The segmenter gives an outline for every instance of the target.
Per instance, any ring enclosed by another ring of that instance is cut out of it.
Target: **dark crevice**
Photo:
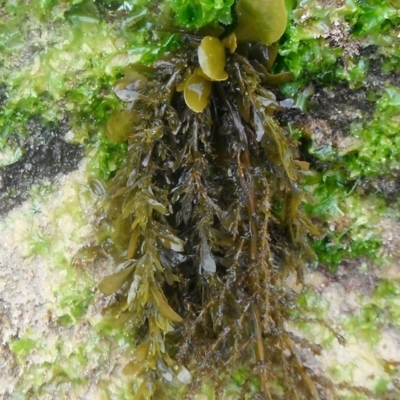
[[[63,138],[70,128],[67,120],[63,121],[58,125],[53,124],[46,126],[36,118],[32,118],[28,121],[27,128],[30,135],[24,145],[22,158],[12,164],[0,169],[0,215],[9,211],[20,204],[29,197],[29,190],[32,185],[46,179],[53,180],[59,173],[66,174],[76,169],[79,162],[83,156],[83,151],[81,146],[67,143]]]

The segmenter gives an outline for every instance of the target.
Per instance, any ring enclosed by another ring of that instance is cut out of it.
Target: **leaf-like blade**
[[[162,204],[154,199],[150,199],[152,198],[148,199],[148,203],[151,207],[152,208],[161,214],[168,214],[167,208]]]
[[[154,298],[158,304],[160,311],[161,314],[166,318],[173,322],[181,322],[182,318],[169,306],[163,295],[157,288],[153,288],[152,291]]]
[[[147,340],[141,344],[136,348],[135,357],[138,362],[142,362],[146,360],[147,358],[150,346],[150,340]]]
[[[110,295],[114,293],[121,288],[133,271],[135,266],[136,265],[131,265],[131,266],[115,273],[108,276],[101,280],[98,287],[101,292],[106,295]]]
[[[143,364],[144,363],[140,362],[141,363],[132,361],[125,365],[122,371],[124,375],[135,375],[140,372],[143,368]]]
[[[127,253],[128,258],[132,258],[134,255],[136,251],[139,237],[140,236],[140,232],[139,229],[135,229],[132,234],[130,240],[128,248],[128,255]]]

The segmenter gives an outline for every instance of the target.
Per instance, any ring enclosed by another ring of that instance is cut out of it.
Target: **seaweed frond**
[[[188,108],[181,87],[198,66],[197,41],[189,36],[186,45],[179,51],[166,55],[150,67],[134,65],[126,73],[126,77],[114,87],[116,95],[127,103],[126,110],[108,124],[108,135],[118,141],[124,136],[129,144],[125,164],[107,184],[103,223],[108,226],[109,236],[102,246],[115,258],[116,272],[100,281],[99,288],[106,296],[118,292],[116,317],[122,319],[139,340],[132,362],[125,367],[125,372],[138,374],[144,379],[136,395],[137,399],[162,398],[167,386],[179,382],[187,384],[187,396],[194,395],[204,382],[212,382],[217,394],[222,394],[230,377],[240,368],[260,379],[254,390],[265,398],[319,398],[314,381],[302,364],[293,337],[285,328],[295,297],[285,283],[286,274],[293,271],[302,283],[304,262],[314,256],[308,244],[308,235],[318,233],[303,211],[301,203],[308,200],[299,185],[302,175],[307,174],[308,164],[298,159],[297,144],[273,117],[276,110],[284,110],[284,103],[278,101],[270,88],[275,77],[267,72],[275,48],[263,46],[250,49],[242,47],[235,52],[227,52],[225,69],[229,79],[213,82],[208,102],[202,112],[195,112]],[[244,391],[251,386],[248,380],[243,386]]]

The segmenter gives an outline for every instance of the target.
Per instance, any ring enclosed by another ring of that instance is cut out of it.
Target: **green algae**
[[[336,271],[339,265],[344,261],[359,258],[374,260],[382,259],[378,251],[382,242],[381,237],[382,229],[377,222],[386,213],[390,214],[383,199],[372,195],[367,196],[354,192],[347,184],[349,178],[338,172],[328,171],[317,174],[309,180],[310,190],[315,200],[313,205],[306,206],[309,215],[320,219],[325,225],[324,233],[322,237],[314,241],[313,247],[318,257],[318,263],[331,269],[331,271]]]
[[[329,167],[327,171],[320,171],[307,181],[315,200],[315,204],[307,208],[311,215],[331,222],[331,232],[327,231],[325,238],[316,241],[314,247],[319,257],[320,262],[330,266],[334,269],[340,264],[341,260],[363,256],[373,260],[379,258],[380,236],[380,229],[370,229],[377,224],[379,216],[385,215],[396,214],[396,211],[388,207],[382,196],[375,194],[370,195],[359,189],[366,180],[381,179],[389,178],[400,166],[398,135],[398,131],[400,127],[397,115],[397,89],[389,86],[378,99],[372,116],[365,122],[360,120],[351,124],[348,138],[348,142],[352,141],[357,145],[352,149],[342,150],[338,148],[328,148],[316,149],[311,146],[310,153]]]
[[[383,2],[370,0],[360,1],[348,0],[337,7],[326,7],[323,2],[303,1],[292,12],[292,24],[286,32],[287,37],[281,48],[280,52],[284,57],[284,62],[290,70],[296,74],[298,85],[302,77],[309,79],[314,76],[327,84],[342,80],[348,81],[352,87],[362,84],[364,77],[361,73],[368,64],[368,57],[358,55],[358,49],[373,45],[378,45],[377,53],[382,56],[382,65],[390,58],[389,64],[394,66],[398,57],[397,27],[400,20],[399,7],[397,3]],[[346,42],[341,43],[342,38],[349,36],[349,40],[358,40],[357,49],[346,48]],[[387,63],[386,72],[390,70]],[[333,28],[337,26],[337,33]],[[341,59],[342,63],[337,63]]]
[[[360,312],[356,315],[351,317],[345,322],[347,331],[353,334],[361,335],[371,346],[375,346],[381,338],[381,331],[387,327],[393,325],[399,328],[400,324],[399,298],[400,288],[400,283],[399,279],[389,280],[384,278],[376,286],[371,296],[365,297],[362,301],[362,307]]]
[[[177,25],[192,29],[199,28],[211,24],[222,23],[226,25],[232,22],[231,13],[231,7],[234,3],[234,0],[199,0],[195,1],[181,0],[167,0],[167,4],[169,4],[176,16]]]
[[[37,338],[33,339],[29,334],[25,334],[24,336],[10,343],[10,348],[13,353],[17,356],[19,360],[23,360],[27,358],[25,357],[32,352],[37,346],[37,342],[38,342]]]
[[[114,96],[104,89],[109,88],[117,75],[129,63],[143,57],[151,60],[174,43],[170,35],[158,37],[155,33],[151,38],[143,28],[144,21],[131,27],[128,23],[136,12],[143,12],[143,4],[134,5],[122,13],[117,19],[111,11],[102,14],[95,2],[85,0],[84,2],[40,1],[17,6],[14,2],[7,2],[3,9],[2,17],[4,24],[0,26],[2,41],[0,80],[4,83],[0,111],[0,149],[8,149],[9,155],[3,158],[1,165],[5,166],[17,161],[24,155],[29,134],[26,128],[28,119],[37,116],[44,123],[57,122],[68,119],[74,136],[69,139],[76,143],[87,143],[90,137],[98,132],[111,111],[117,107]],[[27,56],[19,51],[22,45],[31,49]],[[105,15],[109,17],[109,22],[104,20]],[[153,44],[160,39],[161,43]]]
[[[349,171],[349,178],[368,177],[374,177],[389,174],[400,167],[400,141],[398,133],[400,129],[400,120],[398,114],[398,108],[400,104],[400,88],[393,86],[387,86],[378,100],[371,120],[367,123],[355,123],[351,128],[351,136],[361,141],[359,149],[352,154],[344,157],[344,161]]]
[[[70,272],[65,282],[55,288],[55,293],[57,304],[57,321],[62,325],[72,325],[76,324],[78,320],[85,316],[93,300],[96,291],[93,287],[93,280],[79,274],[74,274]]]
[[[282,89],[285,94],[294,98],[295,105],[304,111],[313,111],[314,84],[329,89],[334,97],[337,86],[348,85],[349,90],[366,90],[365,105],[359,109],[346,134],[345,143],[320,147],[312,138],[308,148],[309,153],[324,165],[309,182],[309,190],[315,198],[315,205],[306,207],[311,215],[323,219],[325,226],[330,226],[334,231],[325,230],[325,236],[315,241],[313,247],[317,254],[321,264],[335,270],[343,260],[359,258],[377,260],[380,256],[379,250],[381,242],[379,229],[371,233],[368,228],[376,224],[376,216],[393,213],[376,194],[369,195],[359,189],[368,181],[389,179],[399,169],[398,138],[399,122],[397,116],[397,87],[389,83],[394,76],[399,52],[398,39],[399,8],[397,2],[353,1],[349,0],[336,7],[327,7],[321,2],[304,1],[292,10],[291,23],[285,34],[285,39],[280,48],[280,58],[277,65],[289,68],[296,76],[295,82],[284,85]],[[308,138],[309,134],[300,126],[291,126],[293,134],[301,138]],[[353,215],[342,229],[340,227],[349,214]],[[363,209],[362,215],[356,215],[350,210]],[[314,117],[318,119],[318,114],[314,111]],[[373,208],[367,205],[375,202]]]

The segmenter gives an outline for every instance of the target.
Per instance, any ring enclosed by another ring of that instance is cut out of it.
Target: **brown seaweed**
[[[150,68],[133,65],[126,74],[135,78],[116,86],[135,93],[124,92],[126,104],[126,120],[133,120],[128,136],[128,151],[124,165],[108,183],[101,222],[109,227],[110,235],[102,244],[115,256],[116,272],[100,281],[99,287],[106,295],[119,292],[114,312],[136,336],[139,346],[124,372],[136,374],[143,379],[135,399],[164,398],[168,386],[180,383],[186,384],[188,398],[199,391],[202,382],[211,382],[218,396],[222,396],[224,388],[231,375],[240,368],[245,370],[248,377],[259,376],[255,398],[320,399],[315,380],[302,364],[293,336],[286,329],[285,321],[290,320],[295,297],[285,283],[285,276],[290,272],[296,273],[298,281],[302,283],[304,264],[314,255],[308,244],[308,236],[317,233],[301,206],[307,199],[299,184],[308,167],[299,157],[297,144],[274,118],[275,111],[283,109],[269,85],[274,82],[267,71],[268,61],[256,55],[226,51],[226,61],[217,71],[226,71],[228,79],[211,83],[206,103],[197,110],[189,104],[187,93],[181,92],[196,75],[199,62],[195,48],[190,42],[186,48],[165,56]],[[124,122],[115,126],[117,141],[128,133]],[[243,393],[249,390],[250,380],[243,383]],[[113,136],[110,122],[107,127],[109,137]],[[259,54],[269,54],[265,46]]]

